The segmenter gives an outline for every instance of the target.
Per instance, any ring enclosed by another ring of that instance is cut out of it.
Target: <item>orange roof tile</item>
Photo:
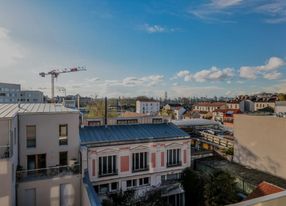
[[[256,198],[272,194],[283,191],[285,191],[286,190],[273,184],[269,183],[265,181],[263,181],[255,188],[253,192],[249,194],[247,198],[245,200],[253,199]]]

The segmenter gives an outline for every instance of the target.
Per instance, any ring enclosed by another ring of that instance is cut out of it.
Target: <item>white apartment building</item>
[[[162,195],[172,205],[184,205],[184,192],[178,181],[183,169],[190,166],[190,139],[189,135],[171,123],[166,124],[148,124],[126,125],[118,125],[94,127],[84,127],[80,129],[82,164],[83,169],[87,168],[89,173],[89,177],[95,189],[103,199],[106,193],[118,191],[120,190],[125,191],[132,188],[135,189],[137,194],[142,195],[148,190],[152,188],[165,187],[175,188],[170,190],[169,193]]]
[[[286,113],[286,101],[276,101],[275,106],[275,113],[277,114],[282,113]]]
[[[31,90],[22,90],[21,92],[20,90],[19,101],[19,102],[24,103],[43,103],[44,101],[44,97],[43,92],[39,91]]]
[[[137,100],[136,103],[136,113],[149,114],[157,114],[160,110],[160,103],[159,101],[155,101],[149,100],[143,101]]]
[[[233,101],[228,101],[227,104],[227,109],[236,109],[241,111],[242,112],[246,111],[245,110],[245,102],[242,100],[243,101],[239,100],[231,100]]]
[[[1,154],[0,169],[1,188],[0,191],[0,205],[32,205],[50,205],[80,205],[81,180],[80,169],[78,164],[79,160],[79,112],[56,104],[0,104],[0,128]],[[16,187],[14,182],[17,182],[17,199],[15,196]]]

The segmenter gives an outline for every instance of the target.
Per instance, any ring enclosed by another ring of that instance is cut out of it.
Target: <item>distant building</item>
[[[266,100],[260,99],[255,101],[254,102],[254,111],[258,111],[265,108],[269,107],[273,109],[274,111],[275,107],[275,100]]]
[[[4,83],[0,83],[0,103],[17,103],[19,100],[19,93],[21,89],[21,88],[20,84],[14,84]]]
[[[266,172],[286,179],[286,153],[285,146],[286,122],[286,118],[282,118],[274,116],[256,115],[248,115],[241,114],[235,115],[234,124],[234,135],[235,139],[234,150],[234,161],[243,165],[256,169],[261,170]]]
[[[44,97],[43,92],[39,91],[27,90],[23,90],[21,91],[20,92],[19,98],[18,102],[25,103],[43,103],[44,101]]]
[[[0,103],[16,103],[20,102],[21,103],[43,103],[44,101],[44,97],[43,92],[34,90],[21,90],[21,88],[20,84],[14,84],[4,83],[0,83]]]
[[[144,195],[145,192],[153,188],[165,188],[166,192],[162,194],[162,198],[169,202],[177,201],[173,205],[184,205],[184,191],[180,183],[181,174],[184,168],[190,167],[190,139],[189,135],[169,122],[168,124],[149,124],[104,126],[98,127],[85,127],[80,129],[82,163],[83,169],[87,168],[89,172],[89,177],[97,193],[104,199],[108,193],[122,190],[123,192],[129,189],[135,189],[136,195]]]
[[[151,100],[137,100],[136,103],[136,113],[149,114],[157,114],[160,110],[160,103],[159,101]]]
[[[217,109],[225,109],[226,107],[226,103],[224,102],[198,102],[193,105],[193,110],[203,112],[212,112]]]
[[[169,103],[170,104],[166,104],[163,108],[165,110],[169,110],[173,111],[174,115],[174,118],[178,120],[181,119],[183,119],[183,114],[187,111],[181,104],[177,104]]]
[[[218,121],[222,123],[226,126],[231,127],[233,127],[234,117],[235,114],[237,114],[241,113],[240,109],[218,109],[213,112],[213,120]]]
[[[276,114],[281,113],[286,113],[286,101],[276,101],[275,106],[275,113],[278,113]]]
[[[227,109],[231,109],[240,110],[242,112],[244,112],[245,108],[244,109],[245,105],[244,107],[244,101],[238,100],[229,100],[231,101],[227,101]]]

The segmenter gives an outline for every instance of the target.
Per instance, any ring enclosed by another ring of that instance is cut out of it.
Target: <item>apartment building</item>
[[[265,108],[269,107],[273,109],[274,111],[275,107],[275,100],[266,100],[260,99],[262,100],[258,100],[254,101],[254,111],[258,111]]]
[[[244,101],[236,100],[231,100],[227,102],[227,109],[240,110],[242,112],[244,112],[245,108],[244,107]]]
[[[276,101],[275,106],[275,113],[279,114],[280,113],[284,113],[285,115],[286,111],[286,101]]]
[[[0,104],[0,123],[7,131],[0,129],[0,136],[6,137],[5,140],[10,153],[4,152],[4,158],[9,154],[8,164],[9,168],[7,177],[0,175],[1,181],[11,183],[10,187],[2,187],[0,191],[1,202],[2,204],[2,198],[11,200],[0,205],[15,205],[17,200],[17,205],[80,205],[80,190],[81,180],[80,169],[78,164],[79,160],[79,111],[70,109],[58,104]],[[15,180],[17,184],[17,199],[15,196],[15,191],[9,192],[5,188],[11,188],[15,190]],[[12,152],[11,150],[13,144],[15,144],[19,147]],[[4,194],[6,190],[10,194],[9,198]],[[1,141],[2,145],[6,143]],[[16,176],[15,173],[16,167],[17,169]]]
[[[4,83],[0,83],[0,103],[17,103],[19,98],[19,94],[21,87],[20,89],[20,84],[14,84]]]
[[[34,90],[23,90],[21,91],[20,91],[19,95],[19,99],[18,101],[22,103],[43,103],[44,101],[44,97],[43,92]]]
[[[234,161],[243,165],[259,170],[263,171],[282,178],[286,179],[286,156],[285,147],[286,139],[285,141],[286,125],[286,118],[273,116],[249,115],[240,114],[235,116],[234,127],[234,135],[235,139],[234,148]]]
[[[140,101],[142,100],[137,100],[136,103],[136,113],[151,114],[155,114],[159,113],[160,109],[160,102],[158,101],[152,100],[148,100]]]
[[[225,109],[227,106],[225,102],[199,102],[194,104],[193,109],[194,110],[201,112],[212,112],[217,109]]]
[[[0,205],[7,206],[12,206],[16,205],[16,170],[18,163],[18,118],[14,113],[10,113],[4,109],[3,105],[0,104],[0,185],[1,183],[0,190]]]
[[[169,187],[168,193],[164,194],[164,198],[173,205],[184,205],[184,192],[178,181],[183,169],[190,166],[190,139],[189,135],[171,123],[163,124],[148,124],[126,125],[120,125],[93,127],[84,127],[80,129],[82,164],[83,169],[87,168],[89,173],[89,177],[95,189],[103,199],[107,193],[123,190],[134,189],[138,195],[144,195],[145,192],[153,188],[164,187]]]
[[[21,90],[21,86],[22,85],[18,84],[0,83],[0,103],[19,103],[17,102],[25,103],[43,103],[44,101],[44,97],[43,92],[34,90]]]

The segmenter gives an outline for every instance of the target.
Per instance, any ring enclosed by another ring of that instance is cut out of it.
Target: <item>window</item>
[[[148,163],[147,165],[148,159],[147,152],[141,152],[139,153],[133,153],[132,158],[132,168],[133,172],[141,171],[145,171],[149,170],[149,168]]]
[[[133,124],[137,124],[138,122],[138,120],[136,119],[124,119],[122,120],[117,120],[117,124],[120,125]]]
[[[136,187],[137,185],[137,179],[132,179],[134,180],[127,180],[126,183],[127,188]]]
[[[63,125],[59,125],[59,145],[67,145],[68,143],[68,138],[67,140],[68,132],[68,125],[66,124],[61,124]]]
[[[118,182],[112,182],[111,185],[111,191],[117,190],[118,188]]]
[[[139,186],[145,185],[149,185],[149,177],[144,177],[146,178],[140,178],[139,181]]]
[[[88,126],[100,126],[101,125],[101,121],[88,121]]]
[[[68,164],[68,152],[66,151],[64,152],[59,152],[59,164],[60,166],[64,166]]]
[[[116,156],[114,155],[112,156],[107,156],[99,157],[99,177],[103,176],[116,175],[117,175],[117,171]]]
[[[27,148],[32,148],[36,147],[36,126],[34,125],[28,125],[30,126],[26,126],[26,144]]]
[[[171,150],[167,150],[167,167],[178,166],[182,165],[181,164],[181,150],[179,149],[169,149]]]

